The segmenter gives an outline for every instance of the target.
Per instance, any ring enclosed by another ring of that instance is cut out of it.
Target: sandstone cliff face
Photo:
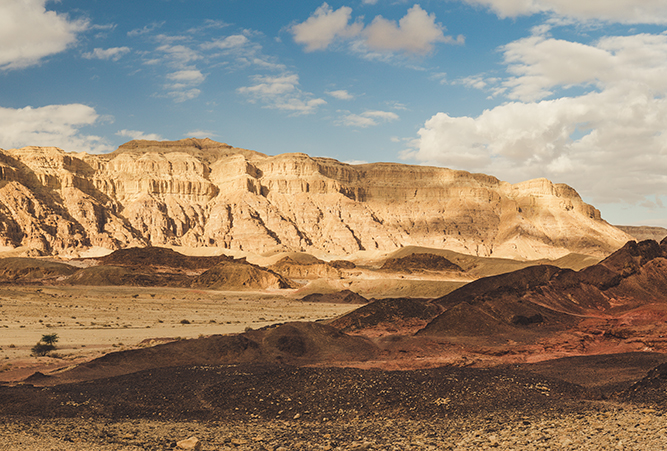
[[[266,155],[207,140],[191,139],[173,142],[131,141],[109,155],[73,154],[54,148],[31,147],[0,151],[0,246],[26,246],[44,254],[68,254],[94,246],[112,249],[144,245],[209,246],[252,252],[299,251],[344,255],[363,250],[392,250],[407,244],[448,249],[473,255],[527,258],[556,257],[572,252],[603,256],[622,246],[631,237],[601,220],[598,210],[584,203],[572,188],[540,179],[512,185],[490,176],[440,168],[381,163],[351,166],[328,158],[314,158],[304,154]]]

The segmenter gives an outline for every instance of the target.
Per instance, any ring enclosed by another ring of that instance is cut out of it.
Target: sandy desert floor
[[[247,328],[259,328],[270,324],[291,321],[311,321],[336,317],[359,306],[346,304],[307,303],[282,297],[287,290],[275,293],[233,292],[169,288],[103,287],[36,287],[2,286],[0,290],[0,381],[15,381],[23,379],[36,371],[46,372],[65,367],[114,351],[155,344],[175,338],[193,338],[201,335],[224,334],[243,332]],[[59,339],[54,357],[31,357],[31,349],[43,335],[57,333]]]

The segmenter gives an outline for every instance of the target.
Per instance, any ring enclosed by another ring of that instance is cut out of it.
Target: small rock
[[[201,443],[198,438],[193,436],[187,439],[177,442],[177,448],[188,450],[200,450],[201,448]]]

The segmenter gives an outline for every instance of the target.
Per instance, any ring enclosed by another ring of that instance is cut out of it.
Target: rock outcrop
[[[631,237],[602,220],[596,208],[586,204],[572,188],[542,178],[513,185],[489,176],[442,168],[383,163],[350,165],[326,158],[317,158],[302,154],[267,155],[203,139],[189,139],[174,142],[132,141],[108,155],[74,154],[56,148],[30,147],[0,151],[0,246],[27,248],[38,254],[68,255],[93,247],[116,249],[134,246],[163,246],[212,247],[257,253],[291,251],[345,255],[363,250],[389,251],[409,245],[452,250],[472,255],[526,258],[559,257],[573,251],[603,257],[622,246]]]

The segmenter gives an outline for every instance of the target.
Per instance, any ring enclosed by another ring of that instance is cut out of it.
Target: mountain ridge
[[[299,153],[270,156],[206,139],[190,139],[169,142],[132,141],[105,155],[67,153],[55,147],[30,147],[0,151],[0,244],[8,249],[22,247],[36,254],[73,256],[94,246],[111,250],[135,246],[159,246],[208,247],[257,253],[282,252],[305,252],[332,256],[347,255],[360,251],[389,251],[412,245],[451,250],[471,255],[512,257],[520,259],[557,258],[572,252],[603,257],[621,247],[631,237],[602,220],[599,211],[582,201],[573,188],[540,178],[512,185],[485,174],[475,174],[443,168],[386,163],[350,165],[328,158],[313,157]]]

